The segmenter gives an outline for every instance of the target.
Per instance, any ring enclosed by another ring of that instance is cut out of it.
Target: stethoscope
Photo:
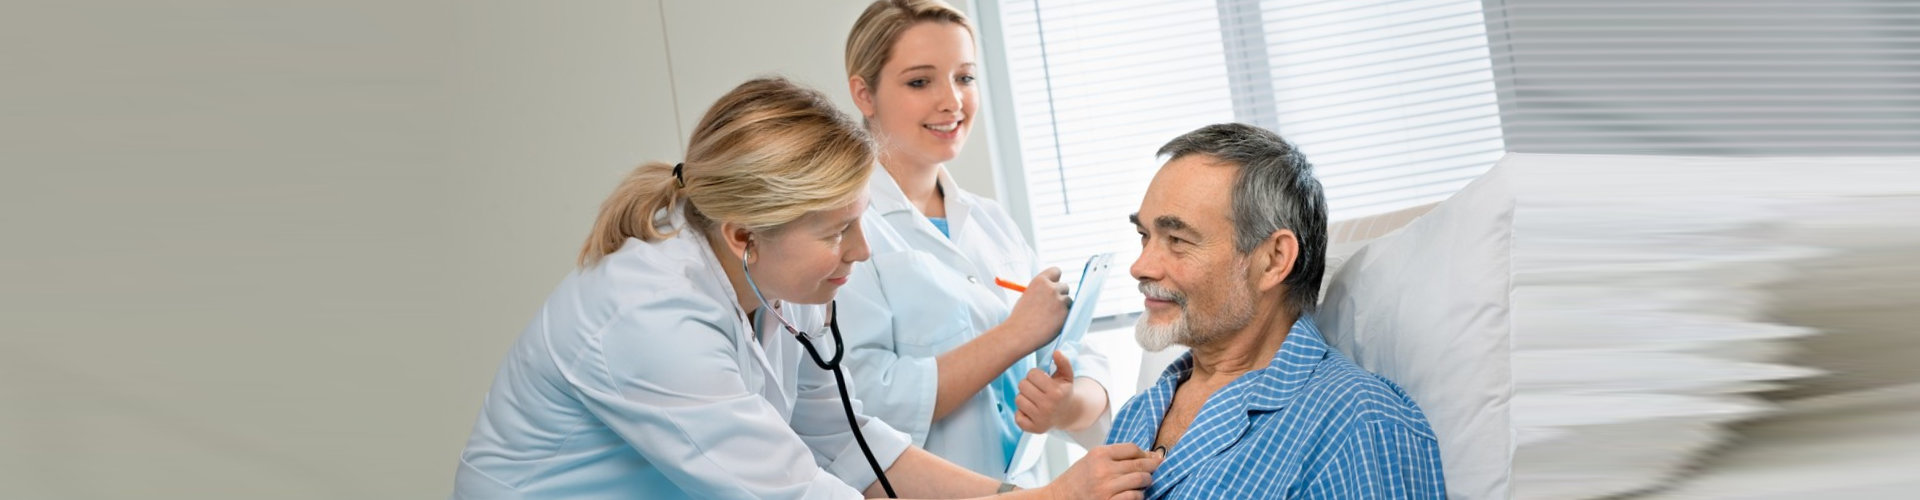
[[[889,498],[898,498],[864,437],[857,422],[840,363],[844,353],[844,344],[837,322],[837,301],[830,301],[828,311],[828,325],[835,349],[831,359],[824,359],[806,335],[785,318],[779,311],[774,309],[761,293],[747,268],[749,249],[743,249],[741,260],[743,273],[753,293],[762,305],[760,310],[769,312],[803,346],[817,366],[833,373],[850,429],[877,479]]]

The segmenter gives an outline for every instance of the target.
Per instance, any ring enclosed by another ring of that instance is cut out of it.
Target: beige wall
[[[234,0],[183,4],[50,2],[0,12],[0,169],[0,462],[0,498],[432,498],[446,495],[457,456],[498,361],[551,286],[565,274],[599,200],[625,171],[645,159],[677,160],[686,132],[713,99],[748,76],[778,72],[824,89],[850,110],[840,66],[841,39],[864,2],[504,1],[315,2],[296,7]],[[964,186],[992,195],[983,139],[951,166]]]

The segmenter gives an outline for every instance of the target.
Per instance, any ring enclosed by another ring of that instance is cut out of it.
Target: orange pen
[[[1008,280],[1004,278],[996,277],[995,276],[994,281],[996,285],[1012,290],[1018,293],[1023,293],[1026,291],[1026,287],[1017,283]]]

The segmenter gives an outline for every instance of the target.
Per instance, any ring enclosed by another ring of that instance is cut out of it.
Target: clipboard
[[[1068,343],[1079,343],[1090,328],[1102,289],[1113,264],[1114,252],[1094,254],[1086,261],[1079,281],[1073,289],[1073,300],[1060,334],[1033,354],[1038,360],[1036,367],[1051,375],[1055,370],[1051,352]],[[1046,435],[1023,434],[1009,462],[1009,472],[1025,471],[1037,465],[1043,457]],[[1030,486],[1038,486],[1046,481],[1040,481]]]
[[[1055,371],[1051,352],[1057,350],[1061,345],[1079,343],[1090,327],[1101,292],[1113,262],[1114,254],[1110,252],[1092,255],[1085,263],[1079,282],[1073,289],[1074,296],[1060,334],[1033,354],[1038,358],[1036,366],[1045,372],[1051,374]]]

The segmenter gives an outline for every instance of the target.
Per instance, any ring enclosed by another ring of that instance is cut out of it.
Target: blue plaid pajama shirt
[[[1398,386],[1361,368],[1325,343],[1311,316],[1301,316],[1267,367],[1244,375],[1212,394],[1153,476],[1147,499],[1365,499],[1384,498],[1445,499],[1438,444],[1422,410]],[[1152,388],[1129,401],[1116,416],[1107,443],[1131,443],[1150,451],[1177,386],[1193,371],[1190,352],[1169,365]]]

